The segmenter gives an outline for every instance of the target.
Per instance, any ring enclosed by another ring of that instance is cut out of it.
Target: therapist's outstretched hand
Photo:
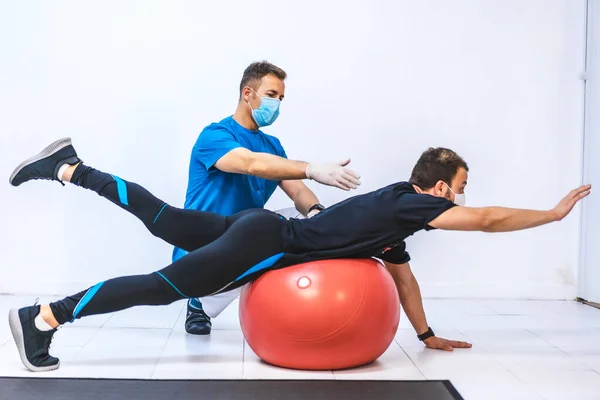
[[[348,159],[343,162],[335,163],[310,164],[307,166],[306,173],[306,177],[325,185],[337,187],[344,190],[356,189],[360,184],[360,175],[354,171],[345,167],[350,163],[350,159]]]

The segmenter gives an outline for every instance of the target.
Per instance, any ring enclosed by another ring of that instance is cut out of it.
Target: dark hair
[[[282,81],[286,79],[287,75],[285,71],[278,67],[266,61],[259,62],[255,62],[249,65],[244,71],[240,85],[240,94],[244,87],[249,86],[255,89],[258,85],[261,79],[265,76],[270,74],[274,75]]]
[[[409,183],[413,184],[426,191],[434,186],[440,179],[449,185],[458,172],[459,168],[463,168],[467,171],[469,170],[465,161],[455,152],[446,148],[430,148],[421,154],[421,156],[414,167],[410,178]]]

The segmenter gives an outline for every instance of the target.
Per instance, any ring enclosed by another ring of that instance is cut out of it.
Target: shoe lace
[[[44,343],[44,347],[46,355],[47,354],[49,354],[51,348],[52,342],[54,336],[53,335],[45,338]]]
[[[45,338],[44,342],[44,346],[46,353],[47,354],[48,354],[51,348],[52,341],[54,336],[53,335]],[[37,305],[39,301],[39,297],[37,297],[33,305],[35,306]],[[57,329],[61,328],[60,327],[56,328]]]

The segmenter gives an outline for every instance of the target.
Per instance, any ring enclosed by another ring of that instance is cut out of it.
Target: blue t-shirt
[[[255,152],[267,153],[287,158],[286,154],[279,140],[273,136],[265,134],[259,130],[255,131],[244,128],[230,116],[217,123],[207,126],[200,134],[192,151],[189,170],[189,177],[184,208],[211,212],[227,216],[251,208],[263,208],[266,203],[278,186],[279,182],[243,174],[237,174],[220,171],[214,166],[217,161],[231,150],[239,147],[243,147]],[[173,253],[173,262],[188,253],[176,247]]]

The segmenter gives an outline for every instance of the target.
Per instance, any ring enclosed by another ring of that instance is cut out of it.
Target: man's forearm
[[[311,207],[319,202],[318,199],[311,189],[306,186],[301,180],[285,180],[280,182],[280,187],[294,203],[295,207],[302,215],[307,216]]]
[[[551,211],[542,211],[519,209],[515,209],[499,207],[487,207],[482,209],[484,213],[483,224],[483,231],[488,232],[507,232],[521,230],[536,227],[556,221],[557,217],[555,213]]]
[[[305,190],[301,190],[298,192],[293,200],[295,205],[296,209],[300,212],[305,216],[308,214],[309,208],[320,202],[316,196],[310,189],[306,188]]]
[[[310,164],[306,162],[292,160],[266,153],[256,153],[242,147],[237,147],[228,152],[216,161],[213,165],[223,172],[256,176],[264,179],[280,181],[287,181],[300,180],[308,178],[325,185],[337,187],[344,190],[356,189],[360,182],[360,175],[344,167],[351,161],[349,159],[339,163],[324,163]]]
[[[285,180],[306,179],[306,170],[308,163],[301,161],[289,160],[285,158],[265,153],[253,153],[252,158],[248,164],[247,170],[247,174],[271,180]]]
[[[428,331],[428,325],[423,307],[422,298],[419,286],[414,276],[409,282],[403,282],[397,285],[399,295],[402,308],[418,335]]]
[[[427,331],[429,327],[427,321],[423,307],[422,298],[418,283],[407,264],[403,265],[384,263],[392,276],[398,292],[402,309],[408,318],[417,333],[421,334]]]

